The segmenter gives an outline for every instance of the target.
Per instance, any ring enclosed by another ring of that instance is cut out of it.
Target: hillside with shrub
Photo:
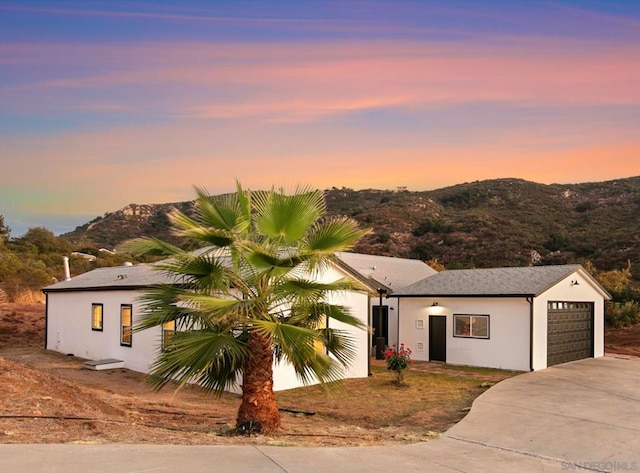
[[[372,233],[359,242],[355,250],[364,253],[422,259],[445,269],[551,264],[580,263],[586,266],[612,294],[619,304],[608,309],[613,324],[625,325],[638,320],[640,276],[640,177],[593,183],[544,185],[519,179],[498,179],[465,183],[431,191],[412,192],[403,189],[391,190],[332,188],[325,191],[328,214],[352,216],[364,227],[372,228]],[[45,228],[32,228],[22,238],[12,238],[0,215],[0,287],[12,298],[28,289],[38,294],[41,287],[63,277],[62,257],[69,254],[72,276],[97,267],[119,264],[132,258],[117,251],[121,243],[135,237],[150,236],[177,244],[181,243],[170,231],[168,212],[175,207],[188,214],[192,212],[192,201],[161,204],[131,204],[122,209],[107,213],[58,238]]]
[[[518,179],[500,179],[472,182],[430,191],[357,190],[333,187],[325,192],[329,214],[353,216],[362,226],[372,228],[372,234],[360,242],[356,250],[364,253],[415,258],[426,260],[436,259],[450,269],[476,267],[519,266],[531,264],[555,264],[591,261],[599,270],[622,269],[630,259],[633,275],[640,275],[640,177],[594,183],[545,185]],[[132,204],[120,210],[106,214],[62,236],[73,243],[99,247],[114,248],[127,239],[145,235],[176,242],[170,232],[166,214],[173,206],[190,213],[191,201],[169,204],[147,205]]]

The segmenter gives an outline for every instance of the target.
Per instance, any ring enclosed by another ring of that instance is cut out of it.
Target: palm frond
[[[328,353],[332,355],[345,367],[351,365],[355,360],[357,352],[357,345],[356,341],[347,331],[330,328],[326,328],[322,330],[322,335],[324,339],[324,343]]]
[[[318,223],[312,227],[301,244],[302,251],[314,252],[323,256],[329,255],[339,251],[346,251],[352,248],[359,239],[368,234],[371,230],[364,230],[359,228],[355,220],[345,217],[335,217]]]
[[[337,381],[342,378],[343,370],[336,361],[317,348],[319,345],[322,349],[325,345],[325,333],[321,330],[312,329],[280,322],[254,318],[251,322],[254,330],[262,335],[272,339],[275,349],[275,355],[278,360],[286,359],[292,365],[299,379],[306,385],[316,381],[325,382]],[[347,354],[343,352],[342,357],[347,358]],[[342,350],[349,350],[348,346]]]
[[[229,270],[224,261],[218,258],[213,258],[206,254],[201,254],[197,255],[189,253],[184,253],[173,258],[160,262],[156,264],[157,269],[165,271],[168,275],[173,277],[178,282],[182,284],[189,284],[194,285],[200,289],[205,291],[224,290],[229,288],[231,276]]]
[[[219,394],[235,385],[247,358],[246,340],[234,337],[231,333],[208,330],[193,331],[175,332],[166,350],[161,352],[157,360],[152,367],[150,381],[153,386],[158,389],[170,382],[176,382],[180,388],[187,383],[196,383],[209,391]]]
[[[224,228],[211,227],[202,225],[197,221],[175,209],[167,215],[173,227],[173,233],[178,236],[191,239],[203,243],[213,245],[217,247],[225,247],[229,245],[234,241],[230,231]]]
[[[256,212],[254,217],[257,231],[271,240],[275,241],[284,246],[296,243],[304,237],[308,229],[324,212],[324,196],[321,191],[313,190],[306,188],[297,188],[295,194],[289,195],[273,190],[266,192],[256,193],[254,200]]]
[[[228,194],[212,197],[205,190],[200,188],[196,188],[197,194],[197,198],[195,204],[195,214],[199,224],[211,231],[215,229],[227,234],[234,233],[241,233],[246,230],[249,222],[246,217],[246,203],[243,197],[238,193]]]
[[[275,286],[274,294],[277,296],[288,297],[295,303],[316,302],[320,300],[330,293],[337,293],[354,290],[363,290],[364,286],[356,281],[345,278],[331,282],[324,283],[309,279],[300,277],[301,278],[287,278]]]
[[[121,247],[121,251],[139,256],[143,255],[156,256],[173,256],[183,253],[183,250],[178,247],[162,241],[158,239],[149,237],[141,237],[125,242]]]

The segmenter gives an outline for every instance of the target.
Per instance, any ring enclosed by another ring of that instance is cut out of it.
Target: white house
[[[45,348],[91,360],[120,360],[125,368],[141,372],[149,372],[161,348],[164,335],[171,332],[175,327],[157,327],[134,333],[132,328],[141,310],[138,298],[151,285],[171,282],[164,273],[153,269],[151,265],[126,266],[100,268],[44,288],[46,299],[46,317]],[[328,302],[345,306],[366,325],[370,325],[371,301],[378,293],[381,283],[370,277],[375,274],[379,279],[388,283],[387,290],[399,279],[394,273],[402,273],[400,266],[405,265],[407,273],[413,273],[416,263],[432,271],[426,264],[417,261],[397,259],[388,275],[379,271],[363,273],[350,265],[355,263],[357,256],[347,253],[338,253],[337,262],[320,277],[321,281],[328,282],[347,277],[354,278],[365,284],[367,291],[352,291],[331,294]],[[348,378],[366,377],[369,373],[370,338],[367,331],[354,328],[331,320],[332,327],[349,330],[356,341],[357,355],[353,363],[344,374]],[[274,390],[282,390],[298,387],[302,384],[289,364],[274,364]],[[379,266],[383,260],[396,260],[395,258],[371,257]],[[420,271],[420,277],[415,277],[412,282],[421,279],[425,273]],[[359,255],[366,259],[369,255]]]
[[[371,345],[375,346],[375,337],[383,337],[387,346],[398,343],[398,316],[397,299],[390,296],[403,288],[438,273],[425,263],[419,260],[355,253],[337,252],[338,263],[345,271],[376,289],[377,295],[371,298],[370,326],[373,328]]]
[[[411,349],[415,360],[436,361],[454,364],[525,371],[544,369],[552,365],[590,357],[604,356],[604,301],[611,297],[581,265],[559,265],[487,269],[445,270],[391,294],[398,300],[397,310],[399,315],[399,340]]]

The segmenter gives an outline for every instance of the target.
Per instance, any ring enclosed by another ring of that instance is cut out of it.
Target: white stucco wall
[[[92,360],[111,358],[123,360],[125,368],[141,372],[148,373],[157,356],[161,341],[161,327],[156,327],[139,332],[133,332],[132,347],[120,346],[120,304],[131,304],[134,325],[140,314],[140,306],[136,300],[142,291],[124,291],[95,291],[49,292],[48,299],[47,349]],[[348,331],[353,339],[356,347],[356,353],[353,364],[345,370],[345,378],[368,377],[368,339],[366,329],[357,329],[331,319],[330,327]],[[330,294],[328,302],[348,306],[353,316],[357,316],[366,327],[368,318],[368,307],[369,295],[363,292],[350,291]],[[274,363],[274,390],[281,390],[294,388],[302,385],[291,365]],[[103,304],[103,331],[92,331],[91,326],[91,309],[93,303]],[[346,276],[342,271],[331,268],[318,278],[324,282],[331,282]]]
[[[530,361],[530,305],[525,298],[400,298],[399,316],[400,341],[413,350],[413,359],[428,361],[429,346],[428,315],[447,315],[446,352],[447,363],[527,371],[547,368],[547,306],[549,301],[578,302],[589,302],[594,304],[594,357],[604,356],[604,295],[588,276],[578,271],[553,286],[533,300],[533,355]],[[453,337],[453,314],[490,315],[490,336],[488,340]],[[420,329],[415,326],[419,319],[425,328]],[[438,307],[431,306],[434,301],[439,303]],[[571,281],[579,282],[572,286]]]
[[[353,363],[344,370],[344,378],[363,378],[368,376],[368,333],[366,329],[368,322],[368,312],[369,296],[366,292],[344,291],[331,293],[326,302],[348,307],[352,315],[357,317],[364,325],[365,329],[357,329],[335,320],[329,320],[329,327],[335,329],[348,332],[354,343],[356,351]],[[290,364],[280,364],[274,363],[274,390],[278,391],[300,387],[301,383]],[[316,279],[321,282],[328,283],[347,277],[347,274],[336,268],[332,267],[320,275],[316,275]]]
[[[604,357],[604,297],[600,290],[595,286],[587,276],[578,271],[558,283],[534,299],[534,343],[533,366],[534,370],[547,368],[547,312],[548,302],[552,301],[575,302],[594,302],[594,357]],[[571,281],[578,281],[577,285],[572,285]]]
[[[125,368],[141,372],[147,372],[156,357],[161,337],[160,327],[133,333],[131,347],[120,345],[120,304],[132,304],[133,324],[139,319],[140,307],[135,298],[141,293],[134,291],[92,291],[86,292],[49,293],[47,299],[48,308],[47,339],[47,348],[66,354],[72,354],[78,357],[93,360],[112,358],[123,360]],[[92,303],[103,304],[103,331],[95,331],[91,329]]]
[[[452,364],[487,367],[505,369],[528,371],[530,366],[529,357],[529,319],[530,304],[523,298],[401,298],[400,302],[400,341],[413,350],[413,359],[428,361],[429,351],[429,315],[443,315],[447,317],[446,326],[446,362]],[[489,315],[490,339],[478,339],[457,337],[453,337],[453,314]],[[423,328],[417,328],[416,321],[421,321]],[[431,306],[434,301],[439,302],[437,307]]]

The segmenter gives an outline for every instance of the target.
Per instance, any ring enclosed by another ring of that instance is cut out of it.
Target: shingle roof
[[[584,270],[581,265],[555,265],[553,266],[513,267],[503,268],[452,270],[446,270],[413,284],[394,294],[396,296],[537,296],[555,284],[578,270],[582,270],[586,276],[591,277]]]
[[[375,283],[393,292],[401,289],[423,279],[438,273],[421,260],[362,254],[358,253],[339,252],[335,255],[341,263],[346,266],[361,277],[366,278],[373,283]]]
[[[336,253],[338,264],[350,274],[364,282],[374,291],[381,286],[388,289],[396,290],[436,273],[432,268],[418,260],[340,252]],[[107,290],[143,288],[154,284],[175,282],[166,273],[154,269],[152,265],[142,265],[99,268],[76,276],[68,281],[64,281],[45,287],[43,292],[55,292],[89,290]]]
[[[64,281],[48,286],[43,289],[44,292],[57,292],[94,289],[99,290],[129,289],[142,288],[155,284],[166,283],[171,283],[173,279],[161,271],[156,270],[150,265],[141,264],[133,266],[122,266],[98,268],[74,277],[68,281]]]

